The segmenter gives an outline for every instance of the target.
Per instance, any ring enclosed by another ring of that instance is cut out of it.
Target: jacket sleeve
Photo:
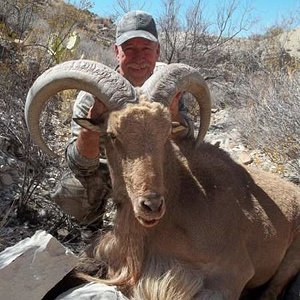
[[[71,125],[71,137],[68,143],[65,151],[65,155],[68,166],[73,171],[75,175],[84,176],[88,176],[95,172],[99,165],[99,158],[91,159],[82,156],[78,151],[76,145],[76,141],[80,132],[81,128],[79,125],[72,120]],[[94,104],[94,99],[92,95],[88,93],[81,91],[78,95],[75,101],[73,108],[73,113],[72,117],[86,117],[88,113],[90,108]]]

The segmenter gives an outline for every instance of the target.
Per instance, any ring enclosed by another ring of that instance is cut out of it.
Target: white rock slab
[[[111,300],[129,300],[128,298],[121,294],[122,293],[115,288],[116,287],[105,285],[105,284],[90,282],[92,283],[85,284],[69,290],[58,297],[54,299],[57,300]]]
[[[0,253],[0,298],[13,300],[17,299],[28,300],[41,300],[46,293],[54,286],[68,273],[74,268],[78,261],[78,259],[71,251],[67,249],[56,239],[45,231],[39,230],[30,238],[26,238],[15,245],[6,249]]]

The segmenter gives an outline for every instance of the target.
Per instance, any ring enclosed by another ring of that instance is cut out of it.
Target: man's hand
[[[172,136],[173,139],[184,137],[188,132],[188,125],[184,118],[182,116],[179,111],[179,102],[182,96],[182,92],[178,92],[174,97],[169,108],[173,125]]]
[[[179,100],[181,99],[182,95],[181,91],[180,93],[179,91],[174,97],[172,101],[171,102],[169,109],[171,114],[171,117],[172,121],[178,122],[182,124],[185,124],[185,122],[181,115],[180,116],[179,109]]]
[[[98,157],[99,157],[100,153],[99,149],[100,137],[100,133],[84,128],[82,128],[76,142],[76,146],[79,153],[83,156],[87,158],[94,159]],[[107,112],[107,109],[102,102],[95,98],[94,104],[93,105],[90,109],[88,113],[87,117],[93,119],[99,119],[104,112]]]

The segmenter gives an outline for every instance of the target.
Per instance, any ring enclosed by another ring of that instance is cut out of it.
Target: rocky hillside
[[[76,252],[81,250],[95,230],[94,226],[80,226],[69,216],[63,213],[51,200],[51,195],[65,167],[63,155],[64,147],[69,135],[69,125],[74,92],[65,93],[57,97],[67,97],[70,101],[63,105],[56,101],[52,101],[42,119],[43,133],[46,139],[61,152],[61,157],[53,159],[42,153],[30,140],[23,116],[26,94],[37,76],[49,67],[66,60],[84,57],[97,60],[110,66],[115,66],[111,45],[114,39],[115,26],[112,20],[95,15],[84,9],[79,9],[60,0],[45,1],[0,0],[0,166],[0,250],[33,233],[37,228],[46,230]],[[212,49],[208,52],[199,53],[199,57],[192,60],[183,50],[180,62],[188,63],[200,69],[209,84],[213,100],[212,123],[206,140],[230,152],[233,158],[245,164],[250,164],[277,173],[298,184],[300,180],[300,89],[300,71],[298,35],[299,29],[288,34],[278,30],[268,32],[264,35],[245,39],[233,39]],[[186,104],[197,128],[199,122],[194,100],[190,99]],[[108,209],[105,221],[105,226],[110,223],[112,209]],[[200,50],[205,48],[202,44],[197,44]],[[210,44],[213,45],[214,38],[210,37]]]

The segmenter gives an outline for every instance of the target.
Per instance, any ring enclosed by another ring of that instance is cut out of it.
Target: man
[[[67,146],[66,153],[66,159],[69,167],[72,172],[67,172],[62,179],[57,190],[52,196],[53,200],[65,211],[82,223],[91,223],[96,221],[97,219],[101,221],[101,217],[104,212],[105,205],[111,189],[108,170],[106,165],[101,163],[100,156],[100,134],[80,127],[74,122],[72,122],[71,129],[72,136]],[[141,11],[130,11],[122,17],[117,26],[116,37],[114,48],[115,55],[119,66],[115,69],[130,82],[134,86],[142,86],[145,81],[152,75],[156,68],[163,67],[164,64],[160,63],[156,66],[160,53],[160,46],[155,22],[152,16],[145,12]],[[85,92],[80,92],[75,102],[73,110],[73,117],[85,117],[96,118],[100,115],[105,112],[105,108],[101,102],[94,99],[93,96]],[[173,116],[173,119],[187,125],[191,125],[184,113],[184,107],[180,99],[180,95],[177,95],[173,105],[178,105],[182,113]],[[193,135],[193,130],[187,130],[186,135]],[[178,110],[171,106],[170,110],[172,114]],[[192,129],[192,125],[187,127]]]

